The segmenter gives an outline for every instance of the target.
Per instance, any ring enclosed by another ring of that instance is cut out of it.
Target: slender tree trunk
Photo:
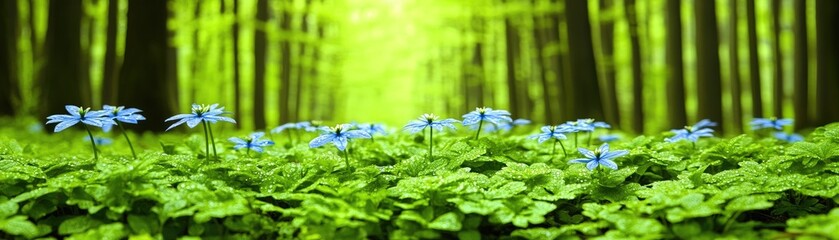
[[[254,39],[254,86],[253,109],[254,129],[266,129],[265,114],[265,80],[266,58],[266,33],[265,28],[267,27],[268,17],[268,0],[257,0],[257,14],[256,12],[257,21]]]
[[[557,121],[553,107],[553,89],[555,88],[551,80],[551,70],[549,70],[555,66],[550,66],[551,57],[546,55],[544,49],[546,49],[548,44],[551,40],[547,30],[551,25],[547,24],[548,18],[541,16],[533,16],[534,26],[533,34],[536,50],[536,55],[535,60],[541,73],[539,74],[542,93],[543,110],[545,118],[544,121],[549,124],[553,124]]]
[[[44,49],[45,53],[44,68],[40,82],[42,102],[41,113],[42,118],[52,114],[66,112],[64,106],[69,104],[76,105],[84,105],[82,93],[82,81],[80,69],[81,48],[81,18],[82,4],[81,0],[54,0],[49,2],[49,10],[48,23]]]
[[[629,25],[630,42],[632,55],[633,105],[632,128],[637,133],[644,133],[644,103],[642,61],[639,36],[638,33],[638,22],[637,18],[635,0],[625,0],[624,3],[626,17]]]
[[[193,52],[191,58],[192,64],[191,68],[192,78],[190,81],[190,92],[191,102],[195,103],[197,100],[198,86],[200,81],[199,78],[199,71],[202,67],[202,60],[204,60],[202,53],[206,52],[201,49],[200,34],[200,29],[196,27],[193,31],[192,42],[192,48]],[[194,6],[193,19],[201,19],[201,7],[202,1],[196,1]]]
[[[599,85],[597,79],[597,73],[596,64],[593,51],[591,31],[590,26],[587,1],[581,1],[569,0],[565,2],[567,18],[569,58],[570,73],[573,93],[573,110],[574,116],[585,118],[603,119],[603,115],[601,99],[599,91]]]
[[[667,74],[667,115],[670,128],[681,128],[687,125],[686,114],[685,91],[683,71],[682,38],[681,11],[681,0],[667,0],[666,23],[666,60],[668,69]]]
[[[485,94],[485,84],[484,65],[483,48],[483,44],[479,42],[475,44],[473,52],[472,61],[473,68],[472,70],[473,74],[471,80],[469,93],[470,99],[474,99],[474,106],[469,106],[466,108],[471,109],[475,107],[481,107],[485,105],[484,98]]]
[[[613,0],[600,0],[601,16],[608,16],[600,19],[600,40],[602,52],[602,58],[601,63],[603,75],[605,92],[604,97],[604,111],[605,121],[620,127],[620,120],[619,105],[617,97],[616,76],[616,69],[614,57],[614,38],[615,8]]]
[[[747,0],[746,3],[747,20],[748,28],[749,54],[750,79],[752,102],[752,112],[753,118],[763,117],[763,102],[761,94],[761,85],[757,43],[756,30],[755,0]]]
[[[104,104],[117,105],[116,96],[118,81],[118,68],[116,48],[117,26],[118,26],[119,0],[108,0],[108,7],[106,33],[106,46],[105,50],[102,85],[102,101]]]
[[[795,124],[797,130],[810,126],[809,105],[808,74],[809,59],[808,52],[808,43],[806,7],[807,0],[794,0],[794,21],[793,25],[794,33],[794,92],[793,97]]]
[[[566,55],[562,50],[563,40],[560,26],[564,20],[561,16],[559,12],[551,12],[548,16],[546,28],[547,42],[548,49],[556,49],[556,51],[551,52],[546,56],[548,66],[550,66],[545,74],[551,77],[552,83],[556,85],[550,87],[557,90],[552,92],[549,100],[546,101],[550,103],[555,115],[554,120],[550,123],[559,123],[560,120],[570,118],[563,100],[567,97],[559,94],[565,91],[564,86],[568,78]],[[561,3],[555,0],[551,0],[550,3],[556,5],[557,10],[561,7]]]
[[[280,90],[279,99],[280,123],[287,123],[293,121],[291,114],[291,79],[291,39],[284,39],[280,41],[280,50],[279,54],[280,58]],[[291,15],[288,4],[282,4],[280,16],[280,30],[282,31],[281,35],[285,36],[289,36],[291,31]]]
[[[774,71],[773,82],[773,112],[775,116],[780,118],[783,117],[784,94],[783,73],[783,58],[781,50],[780,35],[780,4],[781,4],[780,0],[772,0],[771,7],[772,11],[773,42]]]
[[[718,129],[722,130],[725,125],[722,121],[722,95],[721,80],[720,61],[718,53],[718,39],[715,1],[695,1],[696,28],[697,76],[698,114],[698,118],[706,118],[716,122],[720,123]]]
[[[816,0],[816,47],[817,51],[816,60],[816,115],[817,125],[822,125],[834,122],[839,121],[839,111],[836,110],[837,96],[839,96],[839,54],[839,47],[836,45],[839,40],[839,32],[836,31],[839,24],[839,1],[827,0]]]
[[[91,80],[89,67],[91,63],[91,47],[95,32],[93,28],[95,20],[94,18],[85,14],[83,9],[82,18],[82,25],[81,23],[82,37],[81,42],[80,69],[79,69],[81,81],[82,101],[84,105],[91,106],[93,105]],[[83,0],[83,6],[85,4]]]
[[[294,95],[294,121],[302,121],[301,110],[303,100],[305,95],[304,92],[304,85],[307,81],[307,68],[310,67],[308,63],[309,57],[308,55],[311,50],[311,46],[307,40],[309,33],[309,17],[311,13],[311,0],[305,0],[304,14],[301,14],[302,21],[301,22],[301,36],[308,36],[299,40],[298,49],[299,53],[297,58],[296,79]]]
[[[732,120],[733,122],[731,132],[736,133],[741,133],[743,121],[742,116],[741,89],[739,57],[738,32],[738,1],[731,0],[733,1],[729,1],[730,6],[729,39],[729,53],[730,75],[730,87],[732,106]]]
[[[12,116],[16,113],[15,103],[19,101],[19,87],[18,89],[19,76],[17,70],[18,61],[17,52],[17,44],[19,36],[18,23],[19,25],[17,1],[4,1],[0,3],[0,34],[4,37],[0,37],[0,116]]]
[[[508,16],[504,21],[505,26],[506,64],[507,69],[506,73],[508,96],[509,109],[513,116],[520,116],[523,109],[520,108],[521,104],[519,101],[521,97],[517,95],[519,87],[517,83],[517,63],[520,53],[520,41],[517,30],[513,24],[511,19]]]
[[[242,117],[241,110],[242,106],[241,101],[242,98],[241,93],[240,66],[239,51],[239,44],[239,0],[233,0],[232,4],[233,4],[232,8],[234,20],[232,28],[233,53],[233,70],[234,100],[234,116],[238,117]]]
[[[163,123],[166,118],[175,114],[178,107],[176,89],[172,89],[172,84],[167,81],[167,73],[176,69],[167,69],[167,40],[168,36],[167,29],[167,0],[151,0],[137,1],[128,1],[128,11],[124,63],[120,72],[120,80],[118,98],[120,104],[136,107],[144,110],[144,114],[149,123]],[[166,129],[164,124],[140,124],[133,127],[134,129],[160,131]]]
[[[167,28],[166,53],[166,81],[164,89],[165,89],[167,97],[172,109],[176,111],[181,106],[178,106],[179,100],[179,92],[178,64],[178,49],[172,44],[168,44],[174,41],[176,34],[176,30]],[[175,10],[171,8],[167,8],[167,18],[171,19],[175,18]]]

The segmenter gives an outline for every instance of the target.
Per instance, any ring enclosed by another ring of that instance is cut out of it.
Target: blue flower
[[[528,137],[528,139],[537,139],[540,144],[550,139],[563,140],[567,139],[565,133],[567,133],[567,129],[563,128],[559,126],[544,126],[540,128],[541,133],[533,135]]]
[[[572,132],[593,132],[597,128],[610,128],[611,126],[604,122],[600,121],[596,121],[593,119],[587,118],[589,119],[579,119],[575,121],[569,121],[561,125],[564,128],[568,129]]]
[[[179,120],[166,129],[166,131],[171,129],[184,123],[186,123],[188,127],[193,128],[203,121],[204,122],[214,123],[218,121],[224,121],[233,123],[237,123],[234,119],[227,117],[221,115],[226,113],[223,107],[218,108],[218,104],[204,105],[192,104],[192,113],[188,114],[179,114],[169,118],[165,120],[166,122],[170,121]]]
[[[476,110],[463,115],[464,120],[462,122],[463,126],[468,126],[478,124],[484,121],[487,121],[495,125],[499,125],[505,122],[512,122],[509,111],[503,110],[494,110],[491,108],[483,107],[479,107],[481,108],[476,108]]]
[[[793,121],[794,120],[786,118],[782,119],[772,118],[755,118],[750,123],[753,130],[768,128],[773,128],[777,130],[782,130],[784,126],[792,125]]]
[[[102,137],[94,137],[94,143],[99,146],[108,145],[112,144],[113,142],[111,139]],[[82,137],[85,142],[90,142],[90,138],[86,137]]]
[[[802,141],[805,139],[801,135],[794,133],[776,132],[772,135],[777,139],[791,143]]]
[[[419,132],[423,130],[427,127],[431,127],[433,130],[442,131],[446,127],[454,130],[456,128],[453,123],[457,122],[457,120],[451,118],[437,121],[438,116],[431,114],[424,114],[416,120],[410,121],[407,125],[402,128],[412,134]]]
[[[46,124],[58,123],[57,124],[53,132],[58,132],[70,127],[80,122],[83,123],[90,139],[94,155],[94,159],[98,160],[98,151],[96,147],[96,142],[90,130],[86,125],[101,127],[106,124],[116,124],[111,118],[105,117],[106,113],[102,111],[90,111],[90,108],[82,108],[72,105],[66,105],[65,108],[70,114],[58,114],[47,117],[48,120]]]
[[[371,136],[375,134],[387,135],[387,131],[385,126],[382,124],[366,123],[364,124],[358,124],[357,126],[359,130],[367,132]]]
[[[687,126],[682,129],[674,129],[670,131],[675,134],[673,137],[667,138],[664,140],[667,142],[675,142],[680,140],[685,139],[692,142],[696,142],[700,137],[713,137],[714,130],[706,127],[716,126],[716,123],[706,119],[703,119],[696,124],[692,126]]]
[[[331,142],[341,151],[343,151],[346,149],[349,139],[360,138],[371,138],[372,136],[365,131],[357,130],[349,130],[350,125],[346,124],[339,124],[334,127],[330,128],[319,136],[312,140],[309,144],[310,148],[314,148],[319,147]]]
[[[692,126],[693,129],[697,130],[701,129],[706,128],[717,126],[717,123],[709,120],[707,119],[703,119],[701,120]]]
[[[616,170],[618,168],[617,164],[613,161],[613,159],[626,155],[629,151],[623,150],[614,151],[610,152],[608,143],[605,143],[593,151],[583,148],[578,148],[579,152],[584,155],[585,158],[574,159],[569,161],[569,163],[585,163],[587,168],[590,170],[594,170],[598,165],[602,165],[609,168]]]
[[[322,125],[322,121],[314,120],[313,121],[307,122],[300,122],[297,124],[302,124],[306,125],[304,127],[305,131],[309,132],[324,131],[328,131],[330,127],[320,126]]]
[[[66,105],[65,108],[68,111],[69,115],[65,114],[58,114],[47,117],[48,120],[46,124],[58,123],[53,132],[58,132],[77,124],[80,122],[87,125],[98,127],[103,127],[104,124],[116,124],[112,119],[103,117],[107,113],[100,111],[90,111],[90,108],[82,108],[72,105]]]
[[[254,132],[250,136],[244,139],[233,137],[227,139],[235,144],[234,149],[237,150],[242,148],[246,148],[249,150],[253,150],[257,152],[263,152],[263,147],[274,145],[274,142],[270,140],[259,140],[266,134],[263,132]]]
[[[275,128],[271,130],[271,133],[280,133],[288,129],[305,129],[312,125],[308,122],[303,121],[305,122],[290,123],[286,123]]]
[[[600,141],[605,143],[610,142],[617,140],[619,140],[621,137],[619,135],[613,134],[603,134],[605,135],[600,135],[598,138]]]
[[[146,120],[146,118],[138,113],[143,111],[136,108],[126,108],[122,106],[117,107],[108,105],[104,105],[102,112],[107,114],[103,117],[107,117],[120,122],[126,123],[137,124],[141,120]],[[115,124],[103,124],[102,128],[105,132],[109,132]]]
[[[488,132],[497,131],[495,130],[509,131],[513,128],[517,126],[521,126],[530,124],[531,122],[530,120],[524,119],[517,119],[511,122],[502,122],[501,124],[495,125],[490,125],[485,127],[485,131]],[[477,128],[477,126],[473,125],[472,127],[473,129]]]

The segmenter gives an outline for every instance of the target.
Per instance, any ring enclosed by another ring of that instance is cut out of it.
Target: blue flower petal
[[[314,148],[322,146],[334,140],[335,139],[335,135],[330,133],[326,133],[326,134],[321,135],[312,140],[309,144],[310,148]]]
[[[80,120],[68,120],[61,122],[55,126],[54,132],[59,132],[76,124],[80,122]]]

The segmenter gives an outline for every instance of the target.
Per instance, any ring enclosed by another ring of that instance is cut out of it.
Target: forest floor
[[[518,129],[509,133],[487,133],[474,141],[474,131],[434,133],[434,155],[429,159],[427,140],[422,134],[410,135],[394,130],[391,134],[370,139],[351,139],[346,156],[331,145],[312,149],[306,144],[317,135],[306,133],[268,136],[278,143],[261,153],[233,149],[227,138],[248,135],[229,130],[216,132],[217,158],[206,158],[204,136],[198,132],[131,135],[139,157],[135,160],[119,132],[93,134],[112,139],[110,144],[100,146],[99,160],[94,159],[86,131],[70,130],[50,135],[36,123],[4,119],[0,129],[0,239],[124,239],[412,239],[838,239],[839,225],[839,123],[816,129],[801,142],[788,143],[766,136],[744,135],[728,138],[703,138],[696,142],[664,142],[669,133],[647,136],[627,136],[609,143],[612,151],[628,150],[628,154],[615,159],[617,170],[600,166],[591,171],[583,164],[568,164],[569,160],[584,157],[574,146],[595,150],[601,143],[585,134],[567,139],[554,153],[551,141],[540,144],[528,138],[536,129]]]

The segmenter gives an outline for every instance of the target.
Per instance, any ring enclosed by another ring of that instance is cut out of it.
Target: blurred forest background
[[[583,117],[599,118],[630,132],[653,133],[683,126],[706,117],[718,122],[727,133],[749,131],[747,123],[754,117],[794,118],[798,130],[839,120],[839,0],[259,0],[2,0],[0,6],[0,115],[24,117],[63,113],[65,103],[100,108],[104,103],[142,108],[149,120],[134,129],[162,131],[165,117],[188,111],[191,103],[220,103],[232,112],[243,129],[265,129],[287,122],[317,119],[329,121],[379,121],[399,126],[425,112],[456,118],[480,105],[511,111],[514,117],[552,124]]]

